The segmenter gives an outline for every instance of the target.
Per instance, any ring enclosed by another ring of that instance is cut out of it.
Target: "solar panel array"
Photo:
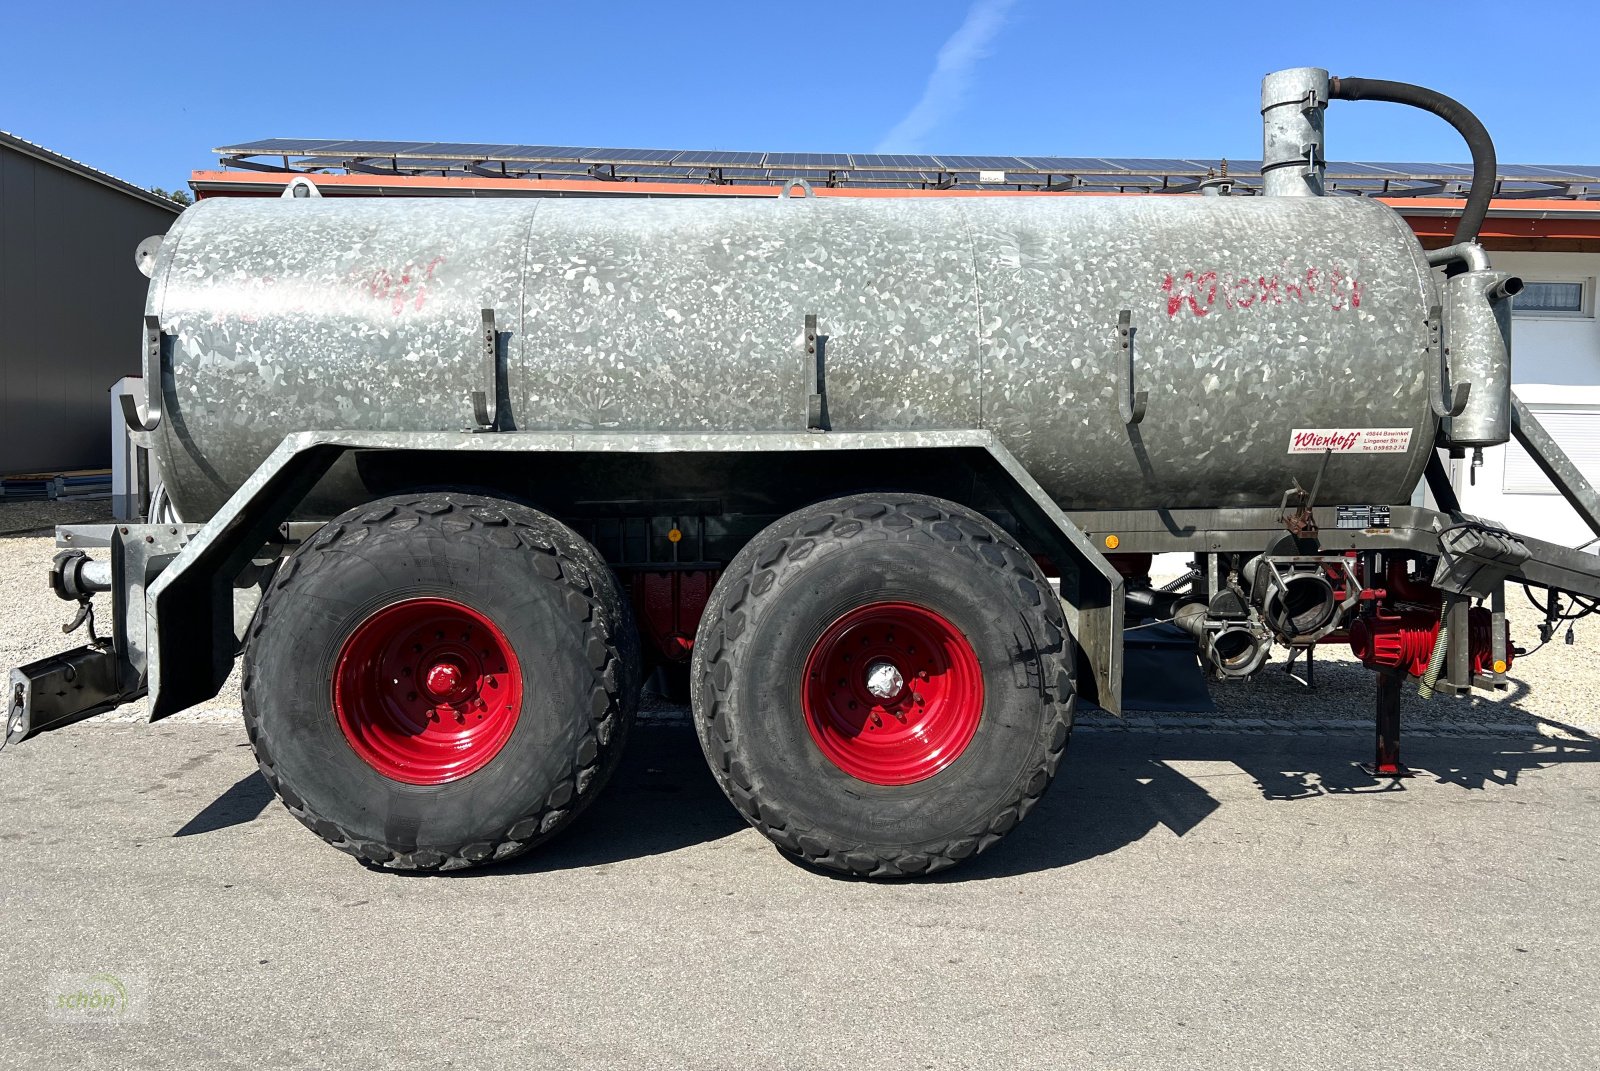
[[[798,178],[820,186],[898,188],[995,188],[1137,192],[1187,192],[1210,180],[1227,177],[1241,193],[1260,188],[1259,161],[1247,160],[885,154],[725,152],[495,144],[292,139],[275,138],[217,148],[225,166],[269,171],[461,176],[770,186]],[[1334,192],[1374,196],[1464,196],[1471,179],[1470,166],[1451,163],[1332,163],[1327,164],[1328,187]],[[1600,165],[1504,165],[1499,168],[1498,196],[1600,199]]]

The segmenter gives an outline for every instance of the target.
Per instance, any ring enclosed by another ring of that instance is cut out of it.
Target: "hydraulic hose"
[[[1454,234],[1453,244],[1475,241],[1486,217],[1497,178],[1497,161],[1492,139],[1481,121],[1470,111],[1454,99],[1432,90],[1408,83],[1376,79],[1330,78],[1330,99],[1355,101],[1372,100],[1410,105],[1432,113],[1450,123],[1465,140],[1471,153],[1473,176],[1466,204]]]

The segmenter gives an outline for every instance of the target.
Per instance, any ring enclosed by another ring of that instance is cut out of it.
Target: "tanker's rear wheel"
[[[616,764],[638,698],[639,650],[628,601],[597,551],[564,525],[532,509],[501,500],[451,491],[384,498],[333,520],[284,563],[260,604],[244,654],[244,719],[262,773],[291,812],[326,841],[368,863],[402,869],[452,869],[519,854],[565,827],[598,792]]]
[[[692,681],[696,728],[715,775],[728,797],[750,822],[786,852],[820,868],[875,877],[932,873],[989,848],[1033,808],[1060,765],[1072,722],[1074,652],[1059,600],[1029,555],[990,520],[952,503],[917,495],[860,495],[823,503],[792,514],[761,532],[731,563],[708,603],[695,644]]]

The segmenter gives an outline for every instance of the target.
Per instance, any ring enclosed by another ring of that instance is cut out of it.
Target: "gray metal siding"
[[[110,466],[108,389],[118,378],[139,373],[139,335],[147,281],[137,270],[132,252],[143,237],[167,231],[176,215],[68,170],[0,145],[0,474]]]

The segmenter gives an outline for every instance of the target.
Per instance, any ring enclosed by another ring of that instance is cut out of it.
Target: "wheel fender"
[[[1082,696],[1114,714],[1121,714],[1124,610],[1122,576],[993,433],[981,428],[907,432],[607,433],[595,432],[522,432],[494,434],[463,432],[303,432],[289,435],[202,528],[150,587],[145,605],[151,720],[158,720],[216,696],[231,672],[237,649],[233,618],[234,593],[231,583],[342,455],[351,450],[573,454],[586,451],[672,453],[927,450],[931,458],[942,451],[982,454],[988,482],[1028,533],[1047,549],[1062,573],[1061,594],[1068,623],[1089,672],[1078,682]],[[182,659],[162,660],[162,651],[182,652]]]

